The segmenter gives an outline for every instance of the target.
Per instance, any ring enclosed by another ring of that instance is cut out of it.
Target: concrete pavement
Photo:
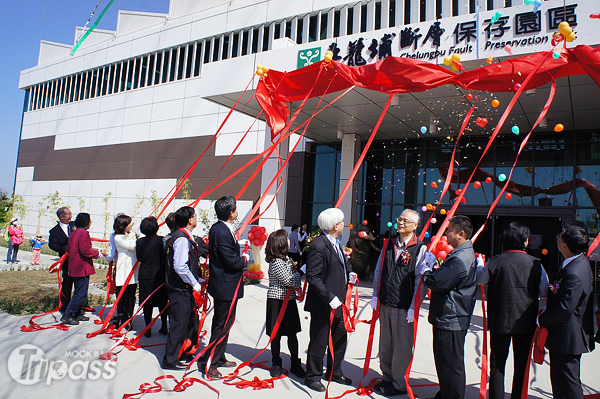
[[[163,373],[159,366],[164,352],[164,345],[138,349],[138,351],[120,350],[116,363],[107,366],[106,362],[98,360],[98,355],[107,351],[114,343],[106,334],[88,339],[85,334],[98,328],[91,320],[63,331],[54,329],[37,332],[23,333],[19,327],[28,321],[29,316],[19,317],[0,313],[0,341],[4,343],[0,349],[0,398],[35,397],[118,398],[127,393],[136,393],[141,383],[152,383],[157,376],[170,373],[180,379],[182,372]],[[228,358],[239,362],[248,360],[267,344],[268,338],[264,333],[265,305],[268,283],[266,279],[260,285],[246,286],[244,298],[239,302],[237,318],[229,339]],[[436,386],[418,386],[438,383],[431,348],[431,327],[427,321],[428,300],[425,300],[419,320],[417,345],[411,378],[415,393],[421,398],[433,397],[437,390]],[[275,388],[256,391],[249,389],[241,390],[218,381],[210,383],[221,392],[221,398],[323,398],[325,394],[312,391],[294,376],[275,381]],[[478,301],[466,340],[465,357],[467,372],[467,398],[478,398],[480,374],[482,327],[481,305]],[[359,323],[355,333],[349,334],[349,342],[343,366],[344,374],[353,379],[355,388],[361,378],[369,326]],[[597,374],[600,369],[600,350],[582,356],[582,380],[586,393],[600,393],[600,381]],[[546,355],[546,363],[532,368],[530,398],[550,398],[549,363]],[[17,378],[26,383],[37,382],[29,386],[18,382],[11,376],[9,368],[20,370],[25,355],[37,352],[57,371],[49,373],[38,367]],[[176,393],[163,392],[145,396],[151,398],[217,397],[215,393],[200,384],[194,384],[184,392]],[[371,283],[365,283],[359,288],[360,300],[360,319],[371,319],[369,302],[371,297]],[[308,343],[309,317],[299,304],[303,331],[298,335],[303,362]],[[380,375],[378,355],[378,329],[377,327],[371,364],[365,383]],[[151,338],[141,338],[140,345],[165,343],[166,338],[158,333],[161,324],[158,320]],[[267,370],[245,368],[243,372],[246,379],[254,377],[268,378]],[[330,387],[330,397],[342,394],[348,387],[333,383]],[[144,327],[143,317],[138,315],[133,324],[134,330],[128,334],[133,336]],[[32,348],[23,355],[12,351],[24,344],[35,345],[39,350]],[[289,368],[289,359],[285,338],[282,347],[284,368]],[[507,388],[510,389],[512,374],[512,356],[507,363]],[[56,322],[57,314],[38,321],[42,324]],[[257,360],[271,362],[268,348]],[[205,327],[209,332],[212,314],[209,314]],[[200,374],[196,371],[189,376],[201,378]],[[48,375],[57,378],[48,381]],[[164,386],[174,386],[165,381]],[[382,397],[373,393],[374,398]]]

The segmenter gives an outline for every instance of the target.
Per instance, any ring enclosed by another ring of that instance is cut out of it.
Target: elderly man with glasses
[[[380,255],[375,272],[373,286],[373,297],[370,305],[380,313],[380,361],[383,377],[383,381],[376,385],[375,389],[385,396],[395,396],[406,392],[406,386],[404,376],[413,355],[412,351],[414,311],[415,300],[422,301],[427,290],[422,289],[420,298],[415,298],[418,285],[421,279],[422,272],[433,267],[436,261],[435,256],[427,250],[427,246],[419,239],[415,233],[420,220],[420,214],[414,210],[406,209],[397,220],[397,230],[399,235],[388,243],[385,252]]]

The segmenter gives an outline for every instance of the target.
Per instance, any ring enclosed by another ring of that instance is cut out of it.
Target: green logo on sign
[[[314,48],[310,49],[300,50],[298,53],[298,69],[312,64],[321,60],[321,48]]]

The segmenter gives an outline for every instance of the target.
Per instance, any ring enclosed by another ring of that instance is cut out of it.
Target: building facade
[[[348,3],[337,1],[210,1],[170,0],[169,15],[120,11],[116,31],[94,31],[72,57],[70,45],[41,41],[38,65],[21,73],[20,86],[26,93],[14,192],[31,208],[24,220],[25,232],[46,231],[56,219],[46,211],[49,194],[56,193],[76,211],[89,210],[96,222],[91,233],[102,236],[113,215],[122,211],[138,217],[149,214],[202,152],[208,148],[172,208],[193,200],[259,155],[270,145],[270,132],[252,95],[259,77],[252,78],[258,64],[286,72],[322,60],[326,50],[332,50],[336,61],[355,66],[370,64],[388,56],[409,57],[443,65],[444,57],[457,53],[466,69],[552,48],[552,36],[561,21],[568,21],[578,35],[572,44],[598,45],[593,5],[586,2],[548,0],[537,9],[507,0],[377,0]],[[557,79],[557,94],[549,112],[522,153],[511,178],[518,190],[511,200],[502,197],[477,243],[478,251],[491,255],[501,250],[499,234],[511,220],[521,220],[533,230],[532,254],[542,257],[550,270],[559,266],[554,237],[564,224],[580,224],[594,237],[600,227],[600,134],[595,117],[600,109],[599,87],[586,75]],[[441,187],[466,109],[464,89],[448,86],[424,92],[396,95],[362,167],[342,205],[349,224],[366,220],[380,238],[390,233],[398,213],[405,207],[418,208],[438,202],[440,190],[431,186],[433,180]],[[283,175],[280,190],[272,189],[261,210],[274,200],[259,222],[270,230],[305,222],[315,227],[318,211],[334,205],[387,99],[387,94],[356,89],[313,120]],[[551,91],[547,84],[522,96],[480,167],[481,176],[509,174],[522,137],[510,133],[511,125],[529,131]],[[479,92],[475,94],[476,115],[490,120],[485,128],[470,125],[458,146],[451,191],[437,207],[449,208],[453,196],[474,167],[503,108],[491,106],[494,98],[507,105],[513,94]],[[240,195],[240,214],[246,214],[270,183],[281,161],[273,155],[243,193],[239,191],[257,169],[251,166],[203,198],[198,208],[211,209],[211,201],[224,194]],[[485,222],[489,206],[502,186],[496,180],[477,189],[470,188],[460,212],[472,216],[477,228]],[[298,124],[308,119],[317,104],[309,102],[299,115]],[[283,142],[278,154],[285,160],[297,138]],[[211,147],[211,140],[239,98],[239,102]],[[553,129],[558,122],[565,127],[561,133]],[[431,224],[429,233],[434,234],[439,224]]]

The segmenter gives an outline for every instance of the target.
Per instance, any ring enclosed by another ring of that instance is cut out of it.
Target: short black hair
[[[90,214],[88,213],[82,213],[84,212],[77,214],[75,221],[75,226],[78,228],[87,228],[91,220]]]
[[[224,196],[220,198],[215,202],[215,209],[216,215],[218,219],[223,221],[227,221],[232,213],[237,209],[236,199],[232,196]]]
[[[165,219],[165,223],[172,233],[176,230],[177,230],[177,224],[175,220],[175,214],[176,213],[172,212],[168,214]]]
[[[140,228],[141,233],[147,236],[152,235],[156,235],[156,232],[157,234],[159,228],[157,220],[154,216],[150,216],[145,218],[141,221]]]
[[[467,216],[461,215],[456,215],[451,218],[449,222],[457,231],[457,232],[464,231],[467,239],[470,239],[473,231],[473,225],[471,221]]]
[[[286,230],[280,229],[270,234],[267,240],[265,251],[265,258],[268,263],[272,262],[276,259],[286,259],[288,252],[289,248],[288,241],[288,234]]]
[[[297,224],[293,224],[291,228],[291,231],[295,231],[293,230],[299,229],[300,226]]]
[[[57,217],[60,219],[60,217],[64,215],[67,212],[65,211],[70,209],[67,207],[60,207],[56,212]]]
[[[526,246],[525,242],[530,238],[530,230],[528,227],[517,222],[511,222],[505,229],[502,234],[502,242],[505,250],[523,250]]]
[[[589,244],[589,240],[587,232],[583,228],[576,226],[569,225],[565,226],[559,235],[562,240],[573,254],[579,254],[584,253],[587,251]]]
[[[195,212],[194,208],[188,206],[184,206],[180,208],[175,212],[175,219],[176,225],[180,228],[184,228],[189,224],[189,220],[194,217],[195,213]]]
[[[113,228],[115,233],[118,234],[124,234],[125,232],[125,228],[132,222],[132,218],[130,216],[123,214],[121,214],[116,217],[113,224]]]

